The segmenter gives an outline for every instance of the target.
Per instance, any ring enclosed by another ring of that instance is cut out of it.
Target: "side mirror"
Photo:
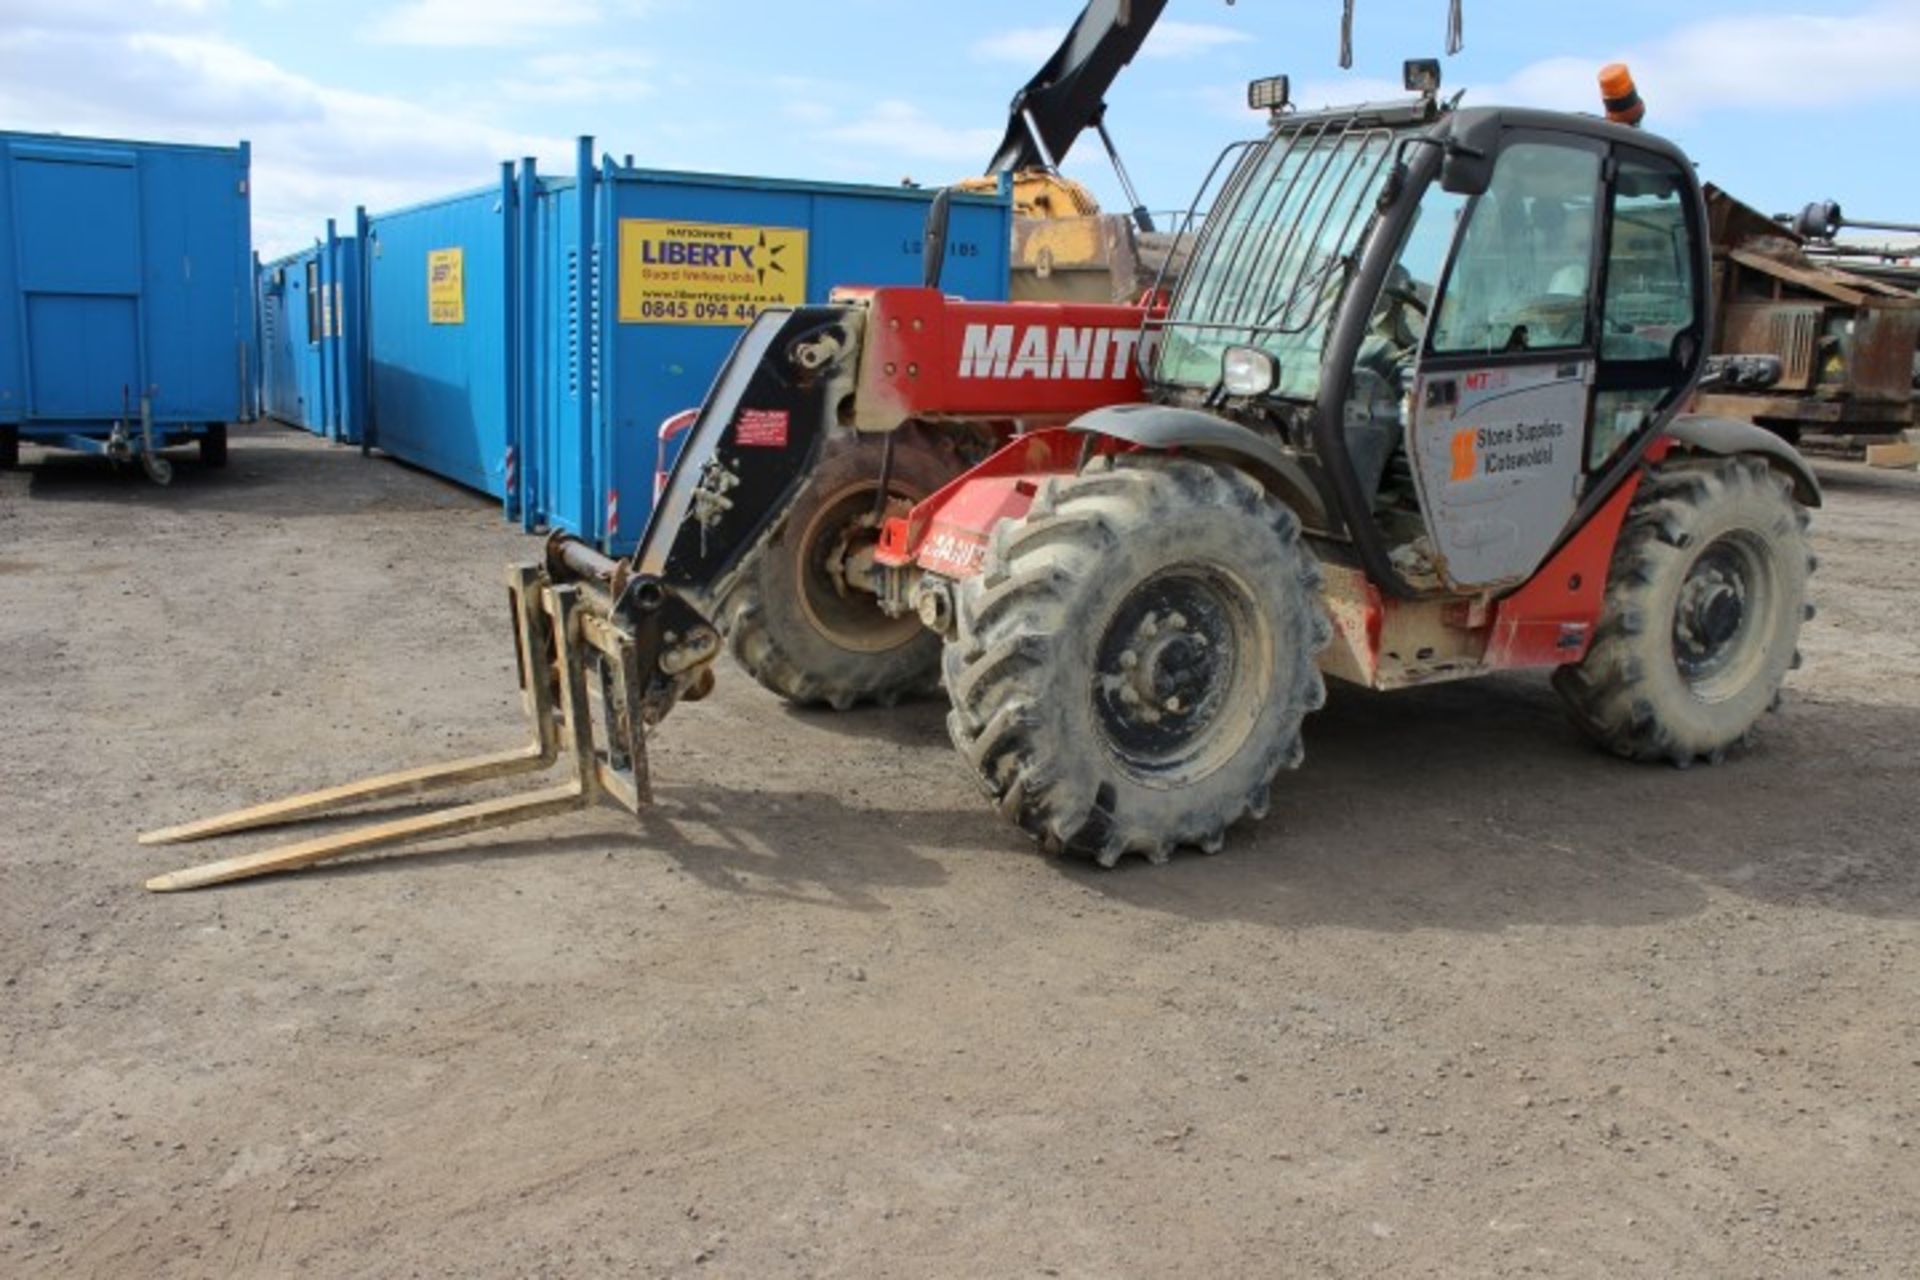
[[[1493,161],[1486,153],[1454,143],[1449,145],[1441,167],[1440,180],[1443,190],[1452,194],[1467,196],[1477,196],[1484,193],[1491,184]]]
[[[1456,195],[1476,196],[1484,193],[1490,185],[1499,143],[1499,127],[1496,120],[1480,119],[1457,128],[1445,143],[1446,151],[1441,165],[1440,180],[1443,190]]]
[[[1278,385],[1280,372],[1278,361],[1272,354],[1259,348],[1247,346],[1233,346],[1226,349],[1222,357],[1221,386],[1227,395],[1238,398],[1258,397],[1269,393]]]

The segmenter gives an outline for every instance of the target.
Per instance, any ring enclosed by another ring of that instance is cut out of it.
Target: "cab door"
[[[1606,144],[1596,139],[1538,131],[1514,131],[1503,141],[1488,188],[1469,207],[1429,323],[1414,381],[1410,457],[1431,543],[1433,567],[1448,587],[1465,592],[1505,586],[1526,580],[1556,543],[1581,502],[1590,411],[1599,364],[1598,311],[1595,305],[1605,200]]]

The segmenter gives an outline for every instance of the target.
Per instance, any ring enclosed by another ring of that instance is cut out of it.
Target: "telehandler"
[[[156,878],[152,889],[188,888],[384,845],[495,826],[609,796],[634,809],[647,801],[646,735],[677,703],[705,695],[724,639],[742,666],[785,698],[843,706],[945,689],[954,746],[997,810],[1047,850],[1100,861],[1220,848],[1232,825],[1266,813],[1277,775],[1302,761],[1302,721],[1323,702],[1326,675],[1385,691],[1515,669],[1549,669],[1578,726],[1615,755],[1687,766],[1745,743],[1794,665],[1813,560],[1804,534],[1817,480],[1792,447],[1760,428],[1687,412],[1710,370],[1709,245],[1702,189],[1685,154],[1658,136],[1598,117],[1446,102],[1433,60],[1407,64],[1407,97],[1327,110],[1294,110],[1284,77],[1249,87],[1269,127],[1221,154],[1188,215],[1197,239],[1179,282],[1136,305],[965,302],[938,290],[941,204],[930,217],[928,288],[842,289],[830,304],[761,313],[718,374],[635,555],[620,563],[565,537],[509,579],[533,742],[521,751],[379,778],[142,837],[157,843],[264,825],[350,802],[574,760],[571,781],[544,791],[423,814]]]

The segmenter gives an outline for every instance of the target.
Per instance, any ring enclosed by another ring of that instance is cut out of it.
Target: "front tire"
[[[0,426],[0,470],[13,470],[18,468],[20,456],[20,442],[18,428],[13,426]]]
[[[1044,480],[1026,516],[995,528],[981,574],[957,584],[955,635],[944,654],[951,738],[1001,812],[1050,851],[1094,858],[1107,867],[1129,852],[1162,862],[1175,847],[1221,848],[1227,828],[1243,818],[1265,816],[1274,777],[1302,759],[1300,724],[1326,697],[1314,657],[1331,636],[1318,599],[1319,568],[1300,543],[1298,518],[1241,470],[1201,460],[1136,455],[1094,460],[1081,474]]]
[[[1813,562],[1805,534],[1807,514],[1792,497],[1790,482],[1756,457],[1689,460],[1663,467],[1643,482],[1616,546],[1598,635],[1582,663],[1556,672],[1555,683],[1579,726],[1603,747],[1624,758],[1686,766],[1701,758],[1716,761],[1748,736],[1761,716],[1778,706],[1784,676],[1799,664],[1798,641]]]
[[[793,703],[847,709],[867,701],[889,706],[901,699],[937,690],[940,639],[911,614],[891,618],[880,609],[877,596],[855,583],[879,535],[874,516],[885,447],[882,437],[845,435],[832,441],[770,540],[729,587],[715,612],[734,659],[765,687]],[[918,502],[961,472],[966,465],[952,441],[932,433],[904,427],[896,434],[888,488],[889,502],[896,508]]]

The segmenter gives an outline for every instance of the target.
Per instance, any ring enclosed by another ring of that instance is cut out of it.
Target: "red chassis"
[[[866,332],[853,417],[856,426],[879,430],[907,421],[963,421],[993,426],[1006,437],[1001,449],[884,527],[875,562],[885,571],[919,570],[955,581],[979,573],[993,526],[1025,514],[1042,479],[1081,467],[1088,451],[1117,454],[1136,447],[1121,441],[1071,432],[1060,425],[1089,410],[1144,398],[1138,365],[1144,309],[1126,305],[981,303],[950,299],[933,290],[902,288],[840,292],[835,300],[866,303]],[[1328,564],[1326,602],[1337,636],[1321,661],[1329,673],[1376,688],[1392,688],[1504,669],[1552,668],[1584,658],[1600,615],[1615,542],[1642,474],[1637,471],[1523,585],[1504,594],[1408,601],[1386,595],[1356,570]],[[1647,462],[1658,462],[1672,444],[1663,438],[1648,449]]]

